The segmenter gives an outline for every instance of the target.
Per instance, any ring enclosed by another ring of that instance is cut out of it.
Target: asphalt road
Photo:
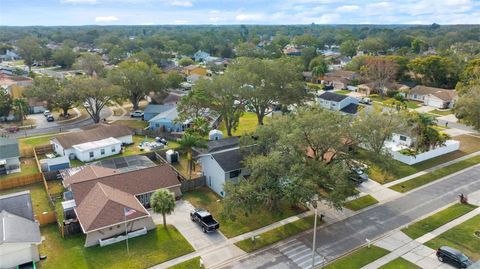
[[[38,135],[57,132],[61,132],[82,127],[93,124],[93,120],[89,117],[89,118],[65,124],[50,126],[52,127],[37,128],[33,129],[21,130],[15,133],[8,133],[8,137],[14,138],[18,138],[28,136]],[[111,116],[112,112],[110,108],[104,108],[101,112],[101,118],[107,118]]]
[[[480,189],[480,165],[473,168],[418,190],[413,191],[398,199],[372,208],[347,219],[317,230],[316,252],[325,257],[327,261],[334,259],[360,246],[366,242],[366,238],[373,239],[398,228],[437,209],[455,201],[460,193],[468,194]],[[286,255],[281,252],[288,252],[288,245],[293,244],[291,239],[286,239],[283,244],[276,245],[268,249],[243,258],[220,268],[302,268],[292,261],[291,255]],[[311,243],[313,231],[293,239],[301,242],[311,249]]]

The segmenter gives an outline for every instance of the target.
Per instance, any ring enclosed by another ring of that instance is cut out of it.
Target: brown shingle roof
[[[76,183],[89,180],[108,176],[113,175],[119,172],[114,169],[104,167],[95,165],[88,165],[83,167],[80,171],[72,175],[65,178],[64,181],[65,186],[68,186],[74,183]]]
[[[170,188],[180,184],[177,175],[173,169],[167,165],[162,165],[143,169],[106,176],[78,182],[72,183],[71,187],[76,204],[80,204],[85,198],[98,181],[99,182],[125,192],[135,195],[146,193],[162,188]]]
[[[81,203],[75,209],[78,218],[85,232],[101,228],[119,223],[125,220],[124,211],[125,207],[137,211],[125,218],[128,220],[135,219],[144,216],[148,216],[149,214],[134,195],[121,191],[99,182],[97,182]]]
[[[71,148],[72,146],[88,142],[96,141],[112,137],[116,138],[134,134],[129,127],[122,125],[113,125],[97,124],[83,128],[84,131],[80,132],[75,132],[57,136],[52,139],[56,139],[61,146],[65,149]]]
[[[457,95],[456,91],[454,90],[437,88],[418,85],[411,89],[411,94],[424,95],[432,94],[433,95],[445,101],[450,101],[456,97]]]

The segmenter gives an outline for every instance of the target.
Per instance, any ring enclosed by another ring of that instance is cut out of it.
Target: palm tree
[[[180,145],[179,149],[182,151],[187,153],[188,167],[189,178],[191,179],[191,175],[193,167],[193,164],[192,151],[194,147],[199,148],[206,148],[207,146],[204,140],[200,137],[196,135],[186,133],[179,142]]]
[[[162,214],[163,218],[163,224],[165,228],[166,229],[167,229],[166,220],[166,214],[170,214],[174,211],[175,205],[175,199],[174,195],[170,190],[166,189],[160,189],[153,193],[153,194],[150,199],[150,204],[152,209],[154,213],[157,213]]]

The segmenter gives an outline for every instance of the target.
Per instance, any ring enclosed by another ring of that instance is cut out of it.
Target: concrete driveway
[[[167,215],[166,219],[168,224],[174,225],[179,231],[194,248],[195,250],[199,250],[210,246],[219,244],[224,243],[228,239],[220,232],[204,233],[200,227],[197,223],[191,221],[189,213],[194,209],[194,206],[187,201],[183,200],[176,201],[176,206],[174,211],[172,215]],[[153,219],[156,224],[163,224],[163,219],[161,214],[156,214],[151,212]],[[213,217],[218,218],[218,215]]]
[[[40,129],[52,127],[57,127],[60,125],[54,121],[55,122],[48,122],[46,118],[42,113],[39,114],[31,114],[27,116],[28,119],[32,119],[35,120],[36,128]]]

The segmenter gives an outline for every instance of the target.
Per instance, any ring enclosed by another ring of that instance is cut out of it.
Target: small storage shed
[[[47,171],[56,171],[64,169],[70,168],[70,161],[68,157],[66,156],[60,156],[60,157],[44,159],[40,160],[42,171],[46,172]]]
[[[219,140],[223,138],[223,134],[220,130],[214,129],[209,132],[209,140]]]

